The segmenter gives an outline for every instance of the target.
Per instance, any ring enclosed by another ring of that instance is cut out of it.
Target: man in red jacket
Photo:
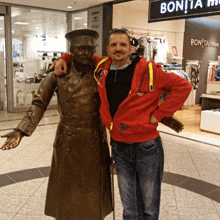
[[[160,196],[164,162],[164,154],[161,139],[157,130],[158,122],[165,118],[170,116],[181,107],[188,96],[192,88],[191,84],[186,80],[173,73],[168,74],[162,71],[161,66],[153,62],[147,62],[144,57],[137,57],[131,61],[130,56],[132,49],[129,36],[125,30],[121,29],[114,29],[110,35],[107,50],[109,56],[105,58],[94,55],[93,59],[96,67],[95,75],[98,85],[99,93],[101,100],[101,105],[100,109],[101,117],[106,127],[110,132],[113,149],[113,158],[116,164],[116,168],[120,194],[124,210],[123,215],[123,220],[156,220],[159,216]],[[65,54],[58,64],[56,72],[61,72],[60,67],[63,59],[67,61],[72,56]],[[160,94],[171,93],[162,104],[158,105]]]

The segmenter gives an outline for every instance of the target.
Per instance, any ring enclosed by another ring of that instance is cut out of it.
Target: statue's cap
[[[72,42],[70,43],[75,46],[87,46],[85,45],[91,46],[95,46],[95,42],[98,38],[99,36],[98,32],[94,31],[95,30],[85,29],[79,29],[81,30],[76,30],[68,32],[65,36],[66,39]]]

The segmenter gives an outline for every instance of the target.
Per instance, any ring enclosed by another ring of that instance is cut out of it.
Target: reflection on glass
[[[0,111],[5,110],[6,108],[7,103],[6,94],[6,68],[5,47],[5,40],[4,23],[4,16],[0,16]]]
[[[48,68],[52,63],[52,59],[57,58],[63,53],[66,52],[66,41],[65,36],[67,29],[66,13],[43,10],[37,10],[28,8],[12,7],[12,46],[14,85],[14,108],[27,107],[31,105],[33,95],[46,75],[49,73]],[[50,105],[56,104],[56,98],[55,94],[52,100],[51,99]]]
[[[87,28],[87,22],[88,12],[86,11],[82,12],[74,13],[72,15],[72,30],[83,29]]]

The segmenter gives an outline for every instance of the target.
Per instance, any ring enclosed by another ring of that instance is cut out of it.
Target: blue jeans
[[[113,151],[113,158],[115,162],[116,166],[116,170],[118,178],[119,190],[123,207],[123,220],[157,220],[159,217],[160,197],[161,191],[161,185],[163,173],[164,160],[164,156],[162,144],[160,136],[153,140],[139,143],[124,143],[120,142],[112,141]]]

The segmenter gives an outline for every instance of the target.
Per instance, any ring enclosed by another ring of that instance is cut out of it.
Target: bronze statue
[[[58,104],[58,108],[60,115],[60,119],[53,148],[53,155],[47,192],[45,214],[53,217],[58,220],[103,220],[112,210],[110,175],[109,167],[111,162],[110,159],[105,128],[100,118],[99,112],[100,100],[96,82],[93,76],[94,66],[92,57],[95,49],[95,42],[98,37],[98,32],[86,29],[68,32],[65,37],[71,42],[70,51],[72,55],[72,60],[69,65],[67,73],[61,76],[57,76],[52,72],[47,75],[40,85],[32,100],[32,106],[18,125],[16,129],[1,137],[7,137],[6,141],[1,148],[4,150],[10,149],[18,146],[23,136],[30,136],[37,126],[47,108],[54,91],[57,93]]]

